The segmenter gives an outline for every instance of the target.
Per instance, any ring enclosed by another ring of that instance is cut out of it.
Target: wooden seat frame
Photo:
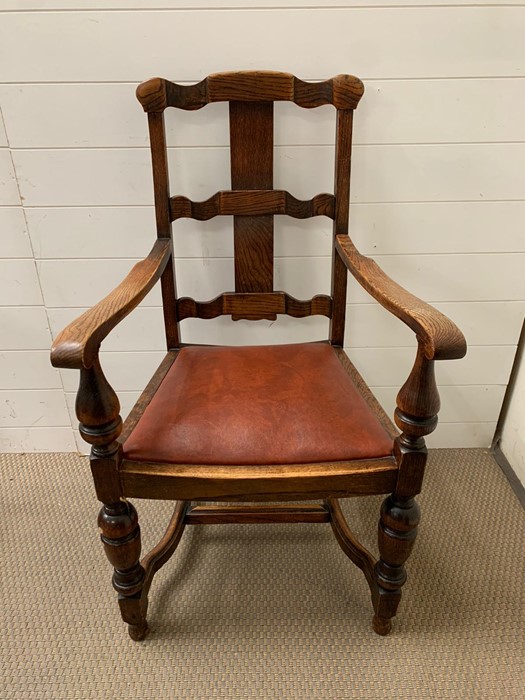
[[[439,398],[434,377],[434,361],[461,358],[467,352],[464,336],[449,319],[396,284],[370,259],[360,254],[348,236],[350,171],[353,113],[363,93],[362,82],[345,74],[323,82],[306,83],[287,73],[259,72],[217,73],[192,86],[181,86],[156,77],[138,86],[137,96],[148,116],[152,154],[157,237],[151,253],[134,267],[117,289],[58,334],[52,349],[53,366],[81,370],[76,406],[81,435],[92,446],[90,461],[97,495],[103,504],[98,520],[105,551],[114,568],[113,585],[117,592],[122,615],[134,640],[143,639],[147,631],[146,613],[152,576],[174,553],[186,524],[329,522],[343,551],[364,573],[372,594],[374,631],[388,634],[406,576],[404,565],[414,544],[420,512],[414,497],[420,492],[427,455],[424,438],[436,428]],[[379,459],[317,464],[250,466],[158,464],[124,460],[122,446],[181,350],[179,323],[187,317],[212,318],[226,313],[234,319],[275,319],[277,313],[300,317],[320,314],[330,318],[329,341],[354,382],[393,440],[393,456]],[[343,351],[348,270],[371,296],[414,331],[418,344],[414,367],[398,394],[394,428]],[[230,117],[232,191],[219,192],[202,203],[169,194],[164,111],[169,106],[192,111],[215,101],[229,101]],[[321,194],[302,202],[286,191],[273,189],[273,101],[287,100],[307,109],[330,103],[337,109],[335,194]],[[123,425],[118,398],[103,374],[99,360],[99,345],[112,329],[137,306],[159,279],[162,287],[167,355]],[[206,220],[217,215],[234,215],[235,289],[207,302],[177,297],[172,262],[171,223],[180,217]],[[333,257],[331,293],[303,301],[273,289],[273,217],[279,213],[301,218],[323,215],[333,218]],[[381,508],[378,533],[379,560],[357,541],[345,521],[338,499],[345,496],[388,494]],[[141,541],[137,513],[127,497],[177,500],[174,513],[165,534],[157,546],[140,561]],[[322,504],[289,505],[286,501],[322,499]]]

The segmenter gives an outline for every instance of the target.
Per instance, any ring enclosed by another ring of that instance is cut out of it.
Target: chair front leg
[[[141,538],[137,512],[131,503],[124,501],[103,505],[98,518],[98,524],[101,531],[101,538],[107,558],[114,567],[112,583],[119,595],[118,599],[123,620],[129,625],[129,635],[136,641],[144,638],[148,630],[146,619],[148,601],[147,596],[142,594],[145,575],[145,570],[139,563],[141,548]]]
[[[142,594],[145,572],[139,562],[141,543],[137,512],[123,497],[119,476],[119,467],[121,456],[121,447],[117,441],[122,429],[119,401],[114,391],[105,378],[97,358],[91,367],[82,369],[75,410],[80,423],[79,429],[83,438],[92,445],[90,462],[98,498],[104,503],[97,519],[105,552],[114,569],[113,584],[119,595],[119,603],[123,620],[128,623],[130,636],[135,640],[143,639],[147,631],[146,615],[147,607],[147,591]]]
[[[373,620],[373,628],[379,634],[385,635],[389,632],[401,598],[401,590],[407,577],[404,565],[410,554],[417,534],[417,528],[420,518],[420,509],[414,498],[421,489],[427,455],[424,437],[435,430],[440,403],[434,375],[434,362],[426,359],[420,347],[410,375],[398,394],[395,421],[402,432],[395,442],[394,452],[399,469],[395,492],[382,503],[378,533],[378,541],[380,557],[375,567],[376,588],[373,598],[375,614]]]
[[[401,589],[406,581],[407,576],[404,564],[411,552],[416,537],[420,514],[419,507],[414,498],[402,499],[393,494],[385,499],[382,505],[378,531],[378,538],[380,558],[376,565],[374,570],[377,589],[374,598],[374,610],[373,627],[375,632],[382,635],[388,634],[392,626],[392,619],[395,615],[401,598]]]

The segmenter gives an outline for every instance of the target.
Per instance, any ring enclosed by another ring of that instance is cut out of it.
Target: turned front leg
[[[414,498],[421,490],[427,455],[424,437],[435,430],[440,403],[434,376],[434,362],[425,358],[423,351],[419,348],[414,366],[408,379],[398,394],[395,420],[402,433],[395,441],[394,452],[399,468],[395,492],[383,502],[380,515],[378,538],[380,557],[375,567],[375,580],[373,629],[383,635],[389,632],[401,598],[401,590],[407,577],[404,565],[410,554],[415,541],[420,515],[420,509]]]
[[[137,513],[133,505],[125,501],[120,501],[112,504],[106,504],[102,507],[98,519],[98,523],[101,533],[101,538],[107,558],[114,568],[112,583],[119,596],[119,603],[123,620],[128,623],[130,636],[135,640],[143,639],[147,632],[146,614],[147,610],[147,596],[142,596],[145,572],[139,562],[141,549],[141,539]]]
[[[147,631],[146,617],[147,595],[142,593],[145,573],[139,562],[141,544],[137,513],[134,507],[123,498],[119,476],[119,466],[121,458],[121,447],[117,441],[122,429],[122,423],[118,398],[104,376],[97,356],[92,366],[81,370],[80,384],[76,404],[76,409],[81,435],[92,446],[90,461],[98,498],[104,503],[97,519],[106,555],[114,568],[113,585],[119,595],[119,603],[122,616],[129,626],[129,632],[133,639],[142,639]]]
[[[382,504],[378,532],[378,539],[380,558],[375,567],[375,578],[377,585],[374,603],[375,614],[373,620],[373,627],[376,632],[383,635],[389,632],[401,598],[401,589],[405,582],[407,577],[404,565],[410,554],[417,534],[417,528],[420,517],[419,507],[413,498],[404,499],[391,495],[386,498]]]

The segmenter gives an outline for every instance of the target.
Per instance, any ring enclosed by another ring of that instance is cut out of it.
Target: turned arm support
[[[336,249],[347,268],[367,292],[385,308],[400,319],[416,333],[420,350],[427,360],[460,359],[466,354],[466,342],[462,333],[452,321],[433,307],[414,296],[387,276],[374,260],[360,254],[353,244],[348,235],[336,235]]]
[[[140,303],[161,276],[171,256],[170,239],[159,239],[155,243],[149,255],[134,266],[128,275],[109,295],[70,324],[58,335],[53,344],[51,352],[51,362],[55,367],[81,369],[90,369],[97,359],[100,344],[113,328]]]
[[[99,347],[101,342],[115,326],[139,304],[160,277],[171,258],[171,245],[169,239],[158,239],[145,259],[136,264],[127,276],[110,294],[64,329],[55,340],[51,353],[52,364],[57,367],[80,369],[80,382],[75,405],[81,435],[92,447],[90,460],[98,497],[105,504],[117,504],[122,495],[118,471],[122,448],[117,441],[122,429],[122,422],[118,398],[103,373],[99,360]]]

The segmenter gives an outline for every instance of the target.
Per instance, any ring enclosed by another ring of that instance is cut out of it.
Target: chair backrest
[[[154,78],[138,86],[137,96],[148,116],[152,157],[157,233],[160,238],[171,237],[171,222],[184,216],[204,221],[218,215],[234,215],[235,292],[224,293],[212,301],[199,302],[187,297],[177,299],[172,263],[168,264],[161,280],[168,348],[179,345],[178,322],[187,317],[211,318],[230,313],[233,319],[275,319],[277,313],[300,317],[320,314],[330,318],[330,341],[336,345],[343,345],[346,296],[346,269],[333,250],[331,295],[318,295],[307,301],[298,300],[285,293],[274,291],[273,272],[273,216],[278,213],[300,218],[324,215],[334,220],[334,234],[348,233],[350,172],[353,113],[364,91],[362,81],[350,75],[340,75],[322,82],[305,82],[288,73],[259,71],[212,74],[197,84],[185,87],[160,78]],[[217,101],[229,101],[231,172],[232,190],[218,192],[203,202],[194,202],[183,196],[170,196],[164,116],[166,107],[194,110]],[[319,194],[306,201],[298,200],[285,190],[273,190],[273,101],[292,101],[305,109],[331,104],[337,109],[335,152],[335,171],[334,194]]]

